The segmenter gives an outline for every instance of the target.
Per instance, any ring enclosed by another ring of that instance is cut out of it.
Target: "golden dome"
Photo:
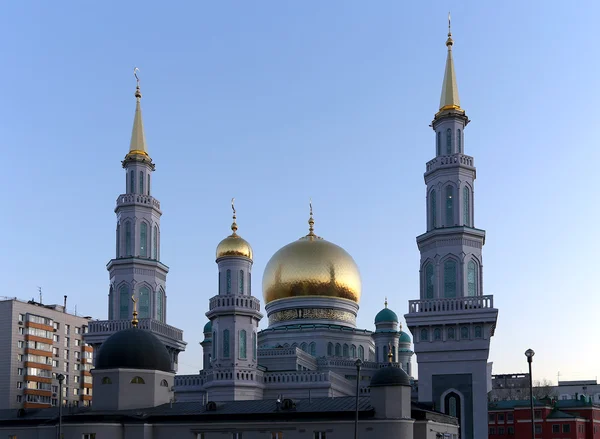
[[[233,213],[233,222],[231,226],[232,234],[221,241],[218,245],[216,251],[216,259],[228,256],[240,256],[252,259],[253,255],[252,249],[249,243],[238,235],[237,236],[236,211],[234,205],[234,198],[231,202]]]
[[[295,297],[312,296],[331,297],[347,299],[358,303],[361,295],[361,281],[358,268],[352,257],[344,249],[313,234],[312,229],[310,234],[285,246],[275,253],[267,264],[263,277],[263,296],[266,304],[275,300]]]

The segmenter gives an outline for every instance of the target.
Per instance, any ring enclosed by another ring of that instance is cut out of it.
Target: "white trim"
[[[465,411],[464,406],[465,402],[464,399],[464,395],[459,391],[453,388],[451,388],[442,393],[440,398],[440,402],[441,412],[445,414],[445,398],[448,394],[453,392],[460,396],[460,411],[461,415],[460,426],[460,433],[462,434],[465,430]]]

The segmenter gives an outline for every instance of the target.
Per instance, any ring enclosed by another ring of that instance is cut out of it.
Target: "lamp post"
[[[361,359],[357,359],[355,363],[357,371],[356,384],[356,393],[355,416],[354,439],[358,439],[358,427],[359,405],[359,397],[360,373],[361,367],[363,363]]]
[[[59,405],[59,413],[58,426],[57,439],[62,439],[62,416],[63,394],[63,382],[65,378],[66,377],[62,374],[58,374],[57,378],[59,382],[59,399],[58,397]]]
[[[529,370],[529,383],[530,399],[531,421],[531,425],[532,439],[535,439],[535,434],[534,411],[533,392],[532,369],[532,359],[535,353],[532,349],[528,349],[525,353],[527,359]]]

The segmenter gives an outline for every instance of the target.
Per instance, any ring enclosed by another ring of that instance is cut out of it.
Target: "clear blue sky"
[[[452,7],[455,60],[462,106],[473,121],[465,132],[465,151],[476,158],[476,226],[488,230],[484,254],[484,293],[493,294],[500,314],[490,356],[496,374],[525,371],[525,349],[535,348],[536,378],[594,379],[600,370],[596,338],[600,300],[597,262],[599,199],[594,180],[600,161],[597,113],[600,100],[598,48],[599,2],[337,1],[102,2],[3,2],[0,24],[2,47],[0,126],[2,208],[0,250],[4,295],[31,298],[42,285],[46,302],[61,302],[65,293],[80,313],[107,318],[108,274],[104,266],[114,254],[115,198],[124,191],[125,178],[120,163],[128,148],[134,112],[134,65],[141,69],[144,119],[149,150],[157,166],[152,187],[162,206],[162,259],[171,269],[168,280],[168,322],[183,329],[189,347],[181,357],[180,373],[193,373],[202,366],[200,340],[209,298],[216,293],[215,245],[230,232],[230,197],[237,197],[239,233],[251,242],[255,251],[254,291],[259,293],[263,268],[275,250],[306,233],[309,196],[313,198],[317,233],[349,250],[360,267],[364,286],[358,325],[370,329],[386,295],[397,314],[405,314],[409,299],[417,299],[419,255],[414,238],[425,230],[425,163],[434,156],[434,133],[428,126],[438,108],[445,59],[446,17]]]

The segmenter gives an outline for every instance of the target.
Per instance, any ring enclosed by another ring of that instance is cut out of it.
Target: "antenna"
[[[39,296],[39,300],[40,304],[44,303],[42,301],[42,287],[38,287],[40,286],[36,287],[38,288]]]

